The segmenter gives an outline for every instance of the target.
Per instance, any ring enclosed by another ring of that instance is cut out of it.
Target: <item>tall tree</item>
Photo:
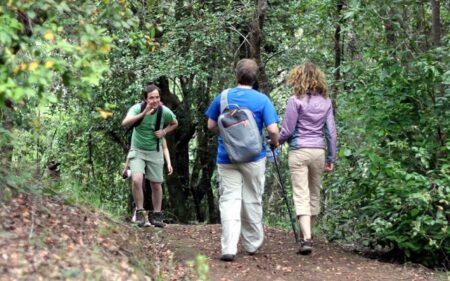
[[[438,0],[430,0],[432,13],[432,41],[434,46],[438,46],[440,45],[441,37],[441,32],[440,11],[440,1]]]
[[[337,22],[335,25],[334,44],[335,58],[335,62],[334,67],[335,65],[334,76],[334,82],[332,87],[332,91],[335,98],[337,96],[338,88],[339,83],[341,78],[341,69],[340,71],[343,50],[342,46],[344,45],[341,41],[341,32],[342,14],[342,10],[344,6],[344,1],[342,0],[336,0],[336,4]]]
[[[258,78],[258,85],[260,90],[269,96],[272,89],[270,82],[266,73],[265,66],[261,56],[262,48],[264,43],[263,28],[266,15],[268,7],[267,0],[256,0],[256,6],[254,16],[252,21],[250,25],[249,38],[249,42],[250,58],[254,58],[259,67]]]
[[[431,17],[432,26],[431,30],[432,42],[434,47],[439,47],[441,44],[441,30],[440,7],[440,0],[430,0],[432,13],[432,19]],[[437,124],[436,137],[441,146],[445,145],[447,137],[445,132],[441,124]],[[439,96],[444,97],[445,95],[445,88],[442,83],[438,83],[436,86]],[[435,161],[440,161],[438,160],[449,155],[447,153],[443,153],[436,151]],[[434,105],[436,106],[436,95],[432,92],[432,100]]]
[[[189,96],[183,94],[183,102],[180,102],[176,96],[170,92],[168,77],[159,77],[158,84],[161,89],[161,99],[168,106],[173,109],[177,116],[177,119],[180,125],[171,137],[168,138],[168,145],[172,152],[173,164],[175,172],[173,176],[168,177],[167,182],[168,187],[166,189],[169,194],[168,207],[177,221],[183,222],[187,222],[193,219],[192,205],[189,199],[190,192],[189,187],[190,178],[189,173],[189,143],[195,131],[195,127],[191,119],[190,110],[185,107],[190,107]],[[191,90],[189,86],[181,83],[183,91]],[[184,83],[188,82],[184,79]]]

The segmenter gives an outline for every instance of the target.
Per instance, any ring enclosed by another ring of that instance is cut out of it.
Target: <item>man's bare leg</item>
[[[152,190],[152,200],[153,208],[154,212],[161,212],[162,202],[162,193],[163,195],[162,188],[162,184],[157,182],[152,182],[150,183]]]
[[[143,209],[143,191],[142,187],[143,179],[143,174],[141,173],[136,174],[132,175],[132,192],[136,207],[137,210]]]
[[[163,219],[161,211],[162,205],[162,194],[163,196],[162,188],[162,184],[158,182],[152,182],[150,183],[152,190],[152,198],[153,208],[154,212],[153,213],[151,223],[157,227],[164,227]]]

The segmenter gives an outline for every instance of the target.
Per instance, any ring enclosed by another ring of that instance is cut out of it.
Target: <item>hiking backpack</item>
[[[260,154],[262,149],[262,140],[261,135],[255,120],[253,112],[247,108],[239,106],[235,104],[228,104],[227,96],[228,96],[229,89],[222,91],[220,104],[221,108],[221,113],[218,119],[218,127],[220,135],[231,162],[236,163],[241,163],[248,162],[252,159]]]

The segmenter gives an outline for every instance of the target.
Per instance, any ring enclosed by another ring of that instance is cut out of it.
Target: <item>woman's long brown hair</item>
[[[319,94],[325,97],[328,97],[327,90],[328,92],[328,87],[326,82],[324,73],[313,63],[305,63],[297,66],[291,71],[288,77],[287,84],[293,88],[293,92],[298,98],[302,98],[304,96],[309,93],[314,94]]]

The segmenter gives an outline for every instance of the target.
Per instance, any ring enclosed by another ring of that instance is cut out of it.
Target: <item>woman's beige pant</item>
[[[289,166],[293,190],[293,198],[297,216],[302,215],[318,215],[320,212],[320,196],[321,178],[324,170],[325,162],[325,150],[320,148],[303,148],[289,151]]]

